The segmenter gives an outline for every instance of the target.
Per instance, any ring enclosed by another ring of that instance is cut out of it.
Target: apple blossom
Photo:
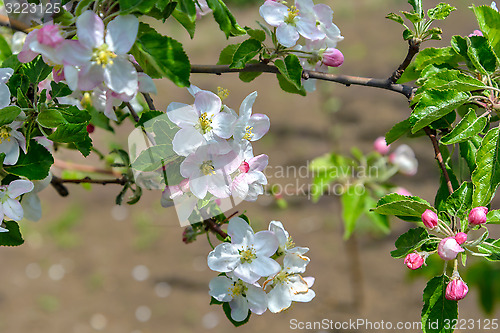
[[[410,192],[406,189],[402,187],[398,187],[394,189],[394,193],[396,193],[400,195],[408,196],[412,196],[412,193]]]
[[[31,181],[22,179],[12,181],[9,185],[0,185],[0,222],[6,217],[15,221],[19,221],[22,220],[24,214],[22,205],[19,202],[19,196],[32,191],[34,187],[33,183]],[[0,232],[5,232],[9,230],[3,228],[0,228]]]
[[[412,269],[410,270],[415,270],[421,267],[424,263],[424,259],[420,254],[416,253],[411,253],[407,255],[404,260],[404,264],[406,264],[408,268]]]
[[[10,95],[11,97],[10,91],[6,83],[12,75],[14,71],[10,68],[0,68],[0,109],[5,107],[9,105],[10,103]]]
[[[279,221],[271,221],[268,228],[269,231],[273,232],[277,239],[279,244],[278,249],[276,253],[279,256],[285,255],[286,256],[297,256],[299,261],[309,262],[309,258],[302,256],[310,250],[306,247],[297,247],[294,243],[288,232],[284,228],[283,224]]]
[[[18,121],[13,121],[10,125],[6,125],[0,126],[0,153],[5,153],[5,158],[3,162],[4,165],[14,165],[17,163],[20,153],[20,147],[26,154],[26,140],[23,134],[18,131],[24,122]]]
[[[260,114],[252,114],[252,107],[257,96],[257,92],[253,92],[246,97],[241,104],[239,111],[239,116],[234,125],[234,132],[233,137],[237,142],[243,140],[254,141],[258,140],[267,133],[270,127],[270,120],[266,115]]]
[[[42,209],[40,199],[37,194],[50,185],[52,178],[52,173],[50,173],[45,179],[37,181],[33,181],[33,190],[25,194],[24,195],[21,203],[24,213],[24,217],[29,220],[36,222],[40,220],[42,215]]]
[[[418,161],[415,157],[414,151],[407,145],[403,144],[396,149],[389,157],[389,161],[393,164],[398,167],[400,172],[405,175],[412,176],[416,174],[418,169]]]
[[[269,25],[276,27],[276,36],[279,43],[286,47],[293,47],[296,43],[300,35],[307,39],[313,40],[317,40],[325,38],[326,34],[318,29],[316,25],[316,20],[302,15],[295,5],[289,8],[284,4],[276,2],[266,1],[259,9],[260,14]]]
[[[332,67],[338,67],[342,65],[344,61],[344,57],[342,53],[338,49],[332,48],[328,48],[321,54],[323,55],[322,62],[326,65]]]
[[[209,294],[217,300],[221,302],[228,302],[231,309],[231,318],[236,321],[243,321],[248,315],[249,310],[253,313],[260,315],[264,313],[267,309],[267,295],[263,289],[256,285],[247,283],[239,279],[233,274],[227,273],[228,276],[219,276],[212,279],[209,284],[210,289]]]
[[[344,38],[341,34],[339,29],[333,22],[333,11],[328,5],[324,4],[314,4],[312,0],[296,0],[296,5],[302,15],[316,22],[316,26],[319,31],[324,33],[325,37],[323,40],[327,47],[335,48],[338,42],[342,41]]]
[[[427,228],[432,229],[436,228],[438,225],[438,218],[437,214],[433,211],[428,209],[426,209],[422,215],[421,218],[423,223]]]
[[[455,239],[459,245],[463,244],[467,239],[467,234],[466,234],[462,232],[458,232],[455,236]]]
[[[304,278],[299,274],[305,272],[305,267],[309,261],[300,260],[297,256],[286,255],[283,262],[284,267],[280,272],[266,280],[264,283],[264,289],[268,287],[272,288],[268,293],[268,308],[271,312],[276,313],[280,312],[290,307],[293,301],[298,302],[309,302],[315,297],[315,293],[311,288],[315,280],[311,278]]]
[[[171,206],[173,201],[175,205],[177,214],[178,214],[179,221],[183,222],[188,220],[191,214],[195,208],[199,199],[191,193],[189,189],[189,179],[185,179],[177,185],[166,186],[165,190],[164,190],[162,195],[161,202],[162,207],[166,208]]]
[[[468,291],[468,287],[464,281],[459,277],[454,277],[448,284],[446,288],[445,294],[445,298],[448,300],[457,301],[463,299],[467,295]]]
[[[249,142],[245,142],[239,146],[241,162],[231,185],[231,192],[233,196],[249,201],[255,201],[259,195],[264,194],[263,185],[267,185],[267,178],[263,172],[268,164],[268,156],[264,154],[259,155],[255,157],[253,155],[252,148]]]
[[[256,282],[259,278],[274,275],[280,271],[280,265],[274,260],[270,258],[276,251],[278,247],[278,241],[272,232],[268,231],[262,231],[255,233],[245,220],[239,217],[234,217],[229,222],[227,233],[231,238],[231,243],[220,243],[208,256],[208,264],[209,268],[215,271],[227,273],[232,271],[235,276],[248,283],[252,284]]]
[[[386,141],[385,137],[381,136],[376,139],[373,144],[374,150],[378,152],[383,155],[384,155],[388,154],[390,149],[390,145],[387,144]]]
[[[476,207],[471,210],[469,214],[468,219],[469,223],[473,225],[478,225],[486,223],[487,219],[488,208],[487,207],[479,206],[481,207]]]
[[[473,33],[469,34],[468,37],[479,36],[483,36],[483,33],[479,30],[474,30]]]
[[[448,237],[441,240],[438,246],[438,253],[441,258],[446,261],[455,259],[460,252],[464,252],[465,250],[458,244],[457,240],[453,237]]]

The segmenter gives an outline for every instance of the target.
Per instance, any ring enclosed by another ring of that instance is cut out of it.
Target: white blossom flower
[[[20,147],[26,154],[26,140],[23,134],[17,130],[22,126],[23,123],[19,121],[15,121],[9,125],[0,126],[0,153],[5,153],[5,158],[3,162],[4,165],[14,165],[17,163],[20,153]]]
[[[315,6],[312,0],[296,0],[296,5],[301,14],[302,15],[310,20],[315,22],[317,29],[321,32],[325,34],[325,38],[323,40],[327,47],[331,47],[335,48],[338,42],[342,41],[344,38],[341,34],[340,30],[333,22],[333,11],[328,5],[324,4],[316,4]]]
[[[224,276],[219,276],[212,279],[209,284],[210,289],[209,294],[217,300],[221,302],[228,302],[231,309],[231,318],[236,321],[243,321],[248,315],[249,310],[258,315],[263,314],[267,309],[267,296],[264,290],[257,285],[247,283],[242,280],[237,278],[234,274],[227,273],[228,277]]]
[[[167,186],[166,187],[162,194],[161,203],[162,207],[166,208],[171,206],[174,204],[178,215],[179,221],[183,222],[188,220],[191,214],[195,208],[199,199],[191,193],[189,187],[189,179],[185,179],[177,185]]]
[[[286,47],[293,47],[299,38],[299,34],[305,38],[311,40],[316,40],[325,38],[326,34],[318,29],[316,25],[316,21],[306,16],[302,15],[295,5],[289,8],[284,4],[272,1],[266,1],[259,9],[260,14],[269,25],[276,27],[276,36],[279,43]]]
[[[263,172],[268,164],[268,155],[262,154],[254,157],[251,145],[248,141],[244,141],[243,144],[239,145],[240,157],[241,162],[238,168],[237,173],[231,185],[231,191],[233,196],[248,201],[255,201],[259,195],[264,194],[263,185],[267,185],[267,178]]]
[[[257,92],[253,92],[244,99],[239,110],[239,116],[234,125],[234,132],[233,137],[238,142],[243,140],[254,141],[258,140],[267,133],[270,127],[270,120],[266,115],[260,114],[256,114],[252,115],[252,107],[257,96]]]
[[[171,121],[181,128],[176,134],[172,142],[174,151],[181,156],[186,156],[204,144],[217,138],[227,139],[231,137],[233,133],[233,126],[236,119],[234,115],[226,112],[221,112],[222,103],[219,97],[211,92],[197,89],[194,94],[195,100],[193,106],[175,102],[170,104],[167,109],[167,115]]]
[[[0,221],[7,217],[15,221],[19,221],[22,220],[24,214],[23,212],[23,208],[19,202],[19,196],[20,196],[33,190],[34,186],[31,181],[22,179],[12,181],[9,185],[0,185]],[[0,227],[0,232],[5,232],[9,230]]]
[[[393,153],[389,155],[389,161],[393,164],[399,168],[399,172],[406,175],[411,176],[416,175],[418,168],[418,160],[416,159],[414,151],[407,145],[403,144],[396,149]]]
[[[297,256],[286,255],[284,259],[284,268],[278,273],[264,282],[264,288],[270,287],[272,288],[267,295],[268,297],[268,307],[271,312],[276,313],[280,312],[290,307],[293,301],[298,302],[309,302],[315,297],[315,293],[311,288],[315,279],[310,277],[304,278],[299,273],[303,273],[308,262],[297,260]]]
[[[271,221],[268,228],[269,230],[274,233],[278,241],[279,245],[277,252],[278,255],[293,256],[297,256],[297,262],[303,261],[308,264],[309,258],[302,256],[310,250],[306,247],[297,247],[290,236],[288,232],[284,229],[283,224],[279,221]]]
[[[245,282],[252,284],[262,277],[270,276],[279,272],[281,267],[276,261],[270,258],[276,251],[278,247],[278,243],[276,238],[272,232],[268,231],[262,231],[255,233],[245,220],[239,217],[235,217],[230,220],[227,232],[231,239],[231,243],[226,242],[218,245],[208,256],[208,264],[209,268],[215,271],[228,273],[233,272],[235,276],[241,279]]]
[[[0,68],[0,109],[5,107],[9,105],[10,103],[10,95],[11,97],[10,91],[6,83],[12,75],[13,73],[13,69],[9,68]]]
[[[34,186],[33,190],[25,194],[22,199],[21,203],[24,213],[24,218],[36,222],[40,220],[42,215],[42,209],[40,200],[37,194],[49,186],[51,182],[52,178],[52,173],[50,173],[45,179],[37,181],[33,181]]]

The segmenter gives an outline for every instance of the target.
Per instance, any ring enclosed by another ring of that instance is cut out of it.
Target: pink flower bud
[[[467,234],[466,234],[462,232],[458,232],[455,236],[455,239],[459,245],[463,244],[467,239]]]
[[[468,37],[479,36],[483,36],[483,33],[479,30],[474,30],[473,33],[469,34]]]
[[[374,142],[373,147],[374,145],[374,150],[378,152],[383,155],[385,155],[389,152],[390,148],[390,145],[387,145],[385,138],[385,137],[380,136],[382,137],[378,137]]]
[[[248,173],[248,172],[250,168],[250,167],[248,163],[244,161],[244,163],[243,161],[239,167],[239,171],[242,173]]]
[[[196,239],[197,234],[196,233],[193,229],[192,227],[186,227],[183,232],[182,237],[182,241],[186,244],[188,244],[194,242]]]
[[[423,265],[424,261],[424,258],[420,255],[417,253],[410,253],[405,257],[404,262],[407,266],[409,268],[413,270],[415,270],[419,268]]]
[[[430,229],[434,229],[438,224],[438,217],[436,213],[431,210],[427,209],[428,210],[425,210],[421,217],[423,222],[426,227]]]
[[[54,48],[62,42],[64,41],[64,39],[60,34],[59,28],[57,25],[49,24],[44,26],[38,31],[37,36],[37,40],[40,44],[49,46]]]
[[[460,278],[456,278],[458,279],[454,279],[450,282],[448,284],[446,288],[445,299],[450,300],[457,301],[463,299],[467,295],[468,291],[468,287],[464,281]]]
[[[486,223],[487,218],[486,215],[488,212],[488,208],[481,206],[480,207],[476,207],[474,208],[470,211],[468,219],[470,224],[474,225],[478,225]]]
[[[412,193],[410,192],[406,189],[402,187],[399,187],[395,189],[394,193],[401,195],[408,196],[412,196]]]
[[[326,65],[332,67],[338,67],[342,65],[344,61],[344,57],[343,55],[338,49],[334,48],[328,48],[324,51],[323,56],[323,58],[322,63]]]
[[[438,246],[438,255],[444,260],[452,260],[456,258],[458,253],[466,251],[458,244],[458,243],[456,239],[453,237],[448,237],[441,240],[441,241]]]

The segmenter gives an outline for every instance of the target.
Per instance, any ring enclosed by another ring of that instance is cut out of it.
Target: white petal
[[[283,23],[285,18],[288,14],[288,7],[280,3],[275,2],[271,1],[266,1],[259,9],[260,14],[269,25],[276,27]]]
[[[307,39],[312,40],[318,40],[322,39],[326,37],[326,34],[318,29],[314,20],[303,19],[299,17],[296,24],[296,28],[298,32],[301,35]]]
[[[204,199],[207,193],[208,189],[208,176],[201,176],[203,177],[194,178],[190,178],[190,189],[193,194],[198,198],[200,199]]]
[[[292,302],[290,293],[287,287],[280,283],[275,285],[273,289],[267,294],[268,298],[268,307],[271,312],[276,313],[280,312],[290,307]]]
[[[314,277],[303,277],[303,280],[306,281],[308,288],[310,288],[314,285],[315,279]]]
[[[20,151],[19,146],[17,142],[13,142],[14,140],[9,141],[3,140],[0,144],[0,153],[4,153],[6,154],[5,158],[3,162],[4,165],[15,165],[17,162],[19,157]]]
[[[22,179],[18,179],[11,182],[8,186],[8,193],[9,197],[13,199],[25,193],[31,192],[34,188],[34,184],[31,181]]]
[[[233,128],[236,121],[236,117],[232,115],[225,112],[219,112],[212,120],[212,127],[215,134],[221,138],[226,139],[230,138],[233,134]]]
[[[279,245],[279,246],[283,246],[288,242],[289,234],[284,228],[281,222],[279,221],[271,221],[268,227],[269,231],[273,232],[278,241]]]
[[[57,51],[64,65],[77,66],[81,66],[87,63],[91,60],[92,54],[92,49],[83,45],[77,40],[66,40],[57,47]]]
[[[102,67],[98,65],[88,65],[80,68],[78,80],[78,89],[85,91],[89,91],[94,89],[104,81],[104,71]]]
[[[270,122],[269,118],[265,115],[261,114],[255,114],[250,117],[250,118],[248,122],[248,126],[252,127],[252,133],[254,134],[250,141],[254,141],[258,140],[264,136],[269,130],[270,126]]]
[[[24,213],[24,218],[36,222],[40,220],[42,215],[41,203],[39,198],[37,194],[35,193],[27,193],[23,198],[21,203]]]
[[[4,212],[7,217],[15,221],[19,221],[22,220],[23,216],[23,209],[20,203],[17,201],[10,198],[7,198],[3,205]]]
[[[194,209],[195,208],[198,201],[198,198],[192,195],[190,195],[186,194],[179,197],[174,198],[174,201],[177,214],[180,222],[188,221],[189,218]]]
[[[310,289],[305,293],[300,293],[292,295],[292,301],[299,302],[310,302],[315,296],[315,292],[311,289]]]
[[[78,38],[82,44],[88,46],[86,47],[91,48],[97,47],[103,44],[104,36],[104,24],[102,20],[91,10],[87,10],[78,17],[76,22]]]
[[[243,243],[245,237],[246,238],[253,237],[254,232],[250,226],[246,221],[239,217],[233,217],[229,222],[228,228],[227,232],[231,239],[232,244],[239,244]]]
[[[252,107],[256,99],[257,95],[257,91],[254,91],[246,97],[243,101],[240,106],[239,112],[239,116],[247,120],[251,118],[250,117],[252,112]]]
[[[183,128],[178,131],[174,137],[172,141],[173,149],[178,155],[183,156],[187,156],[192,153],[196,151],[197,148],[201,146],[206,142],[202,134],[197,131],[194,127]],[[185,176],[187,178],[191,176]]]
[[[182,128],[190,126],[193,126],[198,123],[200,115],[193,106],[177,102],[173,102],[168,105],[167,110],[167,115],[171,121],[177,125]]]
[[[232,244],[228,243],[220,243],[214,250],[209,253],[207,260],[208,265],[211,270],[221,272],[228,272],[233,271],[236,266],[240,263],[240,256],[236,248]]]
[[[0,82],[2,83],[6,83],[12,75],[14,71],[13,70],[12,68],[0,68]]]
[[[281,268],[280,264],[271,258],[259,256],[250,263],[251,269],[253,272],[261,277],[267,277],[275,274],[279,272],[280,272]]]
[[[246,262],[238,265],[234,270],[234,274],[239,278],[245,282],[251,284],[253,284],[263,276],[256,273],[252,270],[251,264],[250,264]]]
[[[73,66],[64,66],[64,75],[66,82],[71,90],[74,91],[78,89],[78,86],[79,72],[77,68]]]
[[[228,278],[224,276],[219,276],[212,279],[209,283],[209,295],[213,297],[217,300],[221,302],[228,302],[232,300],[232,296],[229,290],[233,287],[234,283]]]
[[[301,274],[299,273],[304,273],[306,269],[306,267],[310,261],[308,257],[300,255],[296,253],[287,253],[285,256],[283,263],[284,266],[286,271],[290,273]]]
[[[112,65],[108,64],[104,70],[104,81],[108,87],[112,90],[117,93],[124,93],[128,95],[134,95],[138,90],[138,82],[136,69],[134,67],[125,57],[116,57],[113,61]]]
[[[10,91],[6,84],[0,83],[0,109],[5,107],[9,105],[10,103]]]
[[[138,73],[139,91],[145,93],[150,93],[157,94],[157,89],[152,78],[146,74],[144,73]]]
[[[246,174],[244,174],[237,176],[233,181],[231,187],[231,192],[233,196],[243,199],[248,195],[249,188],[248,183],[246,180]]]
[[[265,231],[260,231],[255,234],[254,239],[254,247],[258,256],[263,256],[270,257],[275,253],[278,248],[278,241],[274,233],[270,231],[264,230]]]
[[[247,161],[250,167],[249,172],[254,171],[258,171],[262,172],[267,167],[268,163],[268,156],[264,154],[261,154]]]
[[[107,44],[111,50],[117,54],[126,54],[132,47],[136,39],[139,25],[138,19],[133,15],[125,15],[123,16],[119,16],[112,20],[107,26],[107,33],[105,39]]]
[[[231,192],[229,187],[230,183],[230,175],[225,176],[220,170],[213,175],[207,176],[209,178],[208,187],[208,191],[216,197],[219,198],[226,198],[230,196]]]
[[[194,104],[196,108],[201,114],[206,113],[209,118],[220,112],[222,104],[220,98],[215,94],[211,92],[202,90],[195,94],[195,100]]]
[[[279,25],[276,32],[276,35],[279,43],[286,47],[293,47],[296,43],[299,38],[299,34],[294,26],[288,24],[282,23],[284,24]]]
[[[194,85],[190,85],[189,89],[188,87],[188,91],[194,98],[196,94],[196,93],[203,90],[201,90],[201,89]]]
[[[247,300],[241,295],[238,295],[234,297],[234,298],[229,304],[231,308],[231,318],[235,321],[239,322],[244,320],[247,318],[249,309]]]
[[[246,296],[250,310],[255,314],[260,315],[264,313],[267,309],[267,296],[263,289],[252,285],[248,285],[247,288]]]

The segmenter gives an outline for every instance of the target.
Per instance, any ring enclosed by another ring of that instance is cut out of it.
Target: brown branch
[[[203,221],[206,226],[206,229],[218,234],[224,239],[229,236],[228,235],[228,234],[221,229],[219,224],[215,222],[216,221],[212,218],[210,218]]]
[[[31,27],[24,23],[23,22],[12,19],[11,20],[8,16],[2,15],[0,15],[0,26],[4,26],[9,28],[13,30],[28,33],[29,28]]]
[[[400,93],[407,97],[409,99],[412,95],[413,91],[413,87],[400,84],[393,83],[387,79],[378,79],[353,76],[341,75],[304,70],[302,74],[302,79],[316,79],[340,83],[347,86],[354,85],[366,86],[379,88]],[[279,73],[278,68],[272,65],[260,64],[249,64],[241,69],[231,68],[227,65],[191,65],[191,73],[203,73],[220,75],[223,73],[228,73],[251,72]]]
[[[129,110],[135,122],[139,122],[140,118],[129,102],[126,102],[125,104]]]
[[[453,186],[452,184],[443,159],[436,136],[435,131],[431,130],[429,127],[425,127],[424,130],[427,135],[430,139],[433,145],[436,159],[437,160],[442,172],[444,177],[450,194],[454,192]]]
[[[51,183],[54,184],[62,184],[66,183],[77,184],[98,184],[102,185],[113,184],[124,185],[128,182],[126,178],[127,177],[123,177],[114,179],[93,179],[89,177],[85,177],[81,179],[66,179],[60,178],[56,176],[53,176]]]
[[[54,166],[60,169],[72,170],[84,172],[89,173],[97,173],[111,175],[117,177],[117,178],[122,176],[123,175],[119,172],[115,171],[111,169],[103,169],[92,166],[86,165],[76,164],[56,159],[55,158],[54,165]]]
[[[397,70],[395,70],[389,78],[388,81],[392,83],[396,83],[399,80],[406,69],[410,64],[414,56],[419,52],[420,48],[421,41],[422,40],[413,38],[409,40],[408,39],[409,49],[408,47],[408,52],[406,57]]]

